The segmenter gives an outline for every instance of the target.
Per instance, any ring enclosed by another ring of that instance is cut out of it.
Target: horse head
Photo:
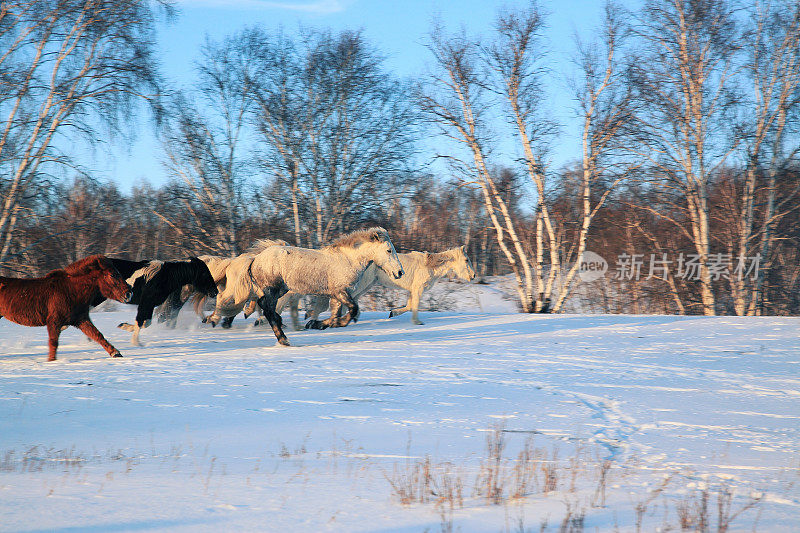
[[[328,248],[337,249],[350,255],[356,260],[366,264],[372,263],[398,279],[405,273],[386,229],[375,227],[364,230],[356,231],[342,236],[335,240]]]
[[[208,267],[205,262],[196,257],[190,257],[190,263],[196,272],[195,278],[193,284],[196,289],[197,290],[210,297],[216,297],[218,293],[218,288]]]
[[[371,254],[369,258],[380,268],[391,275],[396,279],[400,279],[404,273],[405,273],[392,242],[385,230],[379,228],[370,230],[369,240],[361,246],[367,247]]]
[[[110,260],[100,255],[96,263],[99,275],[97,282],[100,292],[104,297],[126,303],[130,302],[133,295],[131,288],[127,283],[125,279]]]
[[[466,254],[464,245],[456,248],[455,257],[452,268],[458,277],[467,280],[471,280],[475,278],[476,274],[469,258]]]

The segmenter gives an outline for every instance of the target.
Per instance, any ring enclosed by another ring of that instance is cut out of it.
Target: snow
[[[590,531],[679,529],[679,509],[694,509],[707,488],[710,523],[716,528],[720,490],[731,492],[732,531],[792,531],[800,521],[800,319],[789,317],[754,318],[605,315],[522,315],[497,285],[442,283],[431,298],[444,312],[421,312],[425,326],[412,326],[409,314],[390,320],[384,311],[364,311],[359,323],[339,330],[287,332],[293,347],[280,347],[269,328],[254,328],[239,316],[230,331],[202,325],[187,309],[173,331],[156,325],[142,332],[143,347],[131,347],[130,334],[115,327],[135,314],[131,306],[93,314],[94,323],[125,357],[115,360],[73,328],[63,332],[57,362],[46,363],[46,331],[0,322],[0,531],[209,531],[240,529],[274,531],[505,531],[532,530],[559,531],[568,509],[585,513],[583,527]],[[441,485],[425,503],[402,504],[391,483],[402,486],[417,463],[428,455],[440,482],[447,468],[463,486],[463,505],[439,501]],[[509,498],[518,453],[530,438],[542,465],[556,465],[559,477],[556,490],[545,492],[532,484],[522,498]],[[506,442],[501,465],[507,493],[494,505],[475,490],[482,467],[486,469],[486,439],[499,430]],[[605,498],[599,498],[598,471],[605,460],[610,460]]]

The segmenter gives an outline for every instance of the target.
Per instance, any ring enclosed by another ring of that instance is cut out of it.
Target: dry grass
[[[751,494],[746,501],[737,508],[733,506],[734,496],[732,489],[726,484],[722,484],[713,490],[707,487],[697,490],[688,496],[675,502],[674,506],[678,520],[678,525],[681,531],[691,531],[701,533],[727,533],[732,523],[743,513],[757,506],[763,500],[763,494]],[[711,508],[715,499],[716,514]]]
[[[760,503],[761,496],[750,498],[736,506],[734,492],[724,484],[694,492],[684,498],[676,500],[673,495],[691,482],[688,473],[667,473],[648,489],[640,500],[630,502],[630,507],[620,506],[620,496],[629,494],[632,487],[626,483],[626,477],[641,474],[645,469],[635,457],[621,463],[602,456],[600,450],[576,446],[573,453],[563,460],[557,447],[535,447],[533,437],[526,438],[516,455],[509,454],[508,434],[502,424],[494,424],[487,430],[484,451],[479,459],[473,485],[465,491],[473,496],[472,504],[501,505],[532,503],[537,498],[559,498],[565,506],[559,520],[552,526],[562,533],[583,532],[592,510],[606,508],[610,490],[614,498],[615,513],[629,514],[632,522],[630,527],[638,533],[652,530],[658,513],[663,512],[662,531],[692,531],[702,533],[727,533],[734,521]],[[454,509],[463,508],[466,475],[471,469],[467,464],[459,468],[451,462],[438,462],[427,455],[425,458],[394,465],[392,475],[386,477],[390,484],[392,494],[402,505],[434,503],[442,519],[442,531],[453,531]],[[549,531],[549,516],[539,518],[539,532]],[[516,531],[525,532],[524,518],[520,518]]]
[[[505,506],[507,518],[504,531],[511,532],[513,527],[508,517],[509,507],[519,508],[520,516],[515,531],[557,531],[574,533],[594,529],[592,519],[607,525],[621,518],[627,531],[683,531],[727,533],[734,526],[742,527],[760,508],[763,494],[747,495],[724,482],[695,485],[697,476],[690,472],[660,471],[654,483],[651,464],[643,464],[634,459],[616,461],[603,457],[601,449],[560,442],[562,450],[555,446],[537,446],[533,436],[518,440],[501,424],[494,424],[487,432],[482,453],[463,462],[441,461],[429,456],[407,459],[393,465],[390,475],[383,467],[387,463],[371,458],[350,441],[337,438],[331,451],[308,453],[307,436],[299,446],[278,445],[276,450],[255,461],[246,478],[247,487],[259,486],[266,479],[280,479],[288,483],[317,484],[322,476],[359,487],[365,483],[380,482],[379,471],[389,483],[391,497],[403,505],[430,505],[439,517],[439,529],[444,532],[455,532],[460,511],[463,507]],[[206,448],[197,450],[189,443],[142,455],[127,456],[120,451],[84,454],[72,448],[31,447],[23,451],[8,450],[0,454],[0,472],[19,473],[36,476],[56,472],[56,477],[45,475],[47,495],[60,491],[65,483],[96,484],[98,493],[105,491],[141,464],[153,464],[153,459],[165,473],[188,476],[192,490],[211,498],[225,492],[231,481],[224,464]],[[537,528],[525,529],[523,509],[536,509]],[[347,475],[337,473],[337,460],[345,467]],[[275,461],[274,470],[262,466]]]
[[[407,461],[403,466],[395,465],[391,476],[385,476],[390,484],[394,496],[404,505],[409,505],[413,503],[431,503],[452,508],[463,506],[463,483],[460,473],[456,471],[452,463],[446,462],[434,464],[429,455],[424,458],[413,462]]]

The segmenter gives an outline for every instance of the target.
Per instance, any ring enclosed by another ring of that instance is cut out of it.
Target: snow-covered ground
[[[46,331],[0,322],[0,531],[206,530],[323,531],[581,531],[641,531],[697,529],[705,516],[712,532],[730,517],[732,531],[798,531],[800,512],[800,318],[763,318],[517,314],[494,286],[443,284],[442,292],[461,295],[442,307],[456,310],[423,313],[424,326],[412,326],[409,314],[389,320],[385,312],[365,311],[359,324],[335,331],[286,331],[294,347],[278,347],[271,331],[238,318],[232,330],[206,327],[186,311],[174,331],[155,326],[142,332],[143,347],[131,347],[130,334],[115,327],[135,314],[128,306],[92,315],[97,326],[126,357],[113,360],[73,328],[62,333],[58,362],[46,363]],[[487,450],[487,439],[505,446],[497,454]]]

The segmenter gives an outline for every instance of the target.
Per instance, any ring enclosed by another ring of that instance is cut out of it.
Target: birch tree
[[[358,32],[305,32],[300,40],[292,40],[280,35],[273,37],[253,28],[247,37],[260,62],[255,92],[257,108],[254,119],[262,140],[264,166],[274,177],[273,198],[282,205],[291,207],[290,217],[294,220],[296,241],[302,234],[310,237],[310,244],[317,246],[329,241],[332,237],[382,215],[384,206],[396,195],[409,175],[416,151],[416,117],[404,83],[387,73],[382,66],[382,60]]]
[[[737,146],[738,138],[734,133],[732,112],[735,102],[732,84],[737,55],[737,37],[733,5],[726,0],[647,0],[635,27],[642,50],[634,65],[631,78],[641,105],[637,117],[637,126],[641,136],[641,145],[647,148],[638,154],[648,162],[654,176],[651,185],[661,189],[665,197],[672,196],[681,203],[686,220],[674,220],[676,229],[682,232],[693,245],[699,267],[700,309],[704,315],[716,314],[712,277],[708,266],[712,240],[710,228],[709,181],[721,169]]]
[[[163,136],[167,171],[182,185],[174,189],[175,199],[183,205],[182,216],[187,216],[194,222],[191,226],[160,213],[161,218],[188,241],[194,249],[233,257],[240,252],[239,235],[245,220],[246,187],[249,170],[253,170],[252,159],[252,145],[248,145],[249,115],[252,107],[254,79],[249,70],[252,66],[253,58],[243,50],[238,40],[229,38],[221,43],[207,42],[202,50],[202,58],[198,63],[198,81],[194,91],[176,98]],[[190,100],[191,96],[196,96],[196,104]]]
[[[631,120],[631,94],[624,79],[624,70],[617,58],[621,29],[618,9],[608,6],[603,44],[586,46],[579,57],[584,76],[576,89],[583,125],[582,148],[582,176],[576,199],[578,220],[555,218],[546,154],[556,129],[544,104],[548,95],[543,88],[545,76],[553,76],[545,69],[546,51],[541,35],[543,20],[537,4],[533,1],[527,9],[505,9],[497,16],[495,36],[483,45],[462,35],[445,36],[441,29],[434,30],[430,46],[437,68],[421,98],[423,108],[444,135],[456,141],[465,149],[466,156],[446,155],[460,170],[473,177],[481,192],[499,247],[514,272],[523,312],[560,311],[568,297],[580,265],[578,259],[585,250],[592,221],[614,188],[627,174],[617,156],[624,151],[621,140]],[[526,224],[523,217],[516,215],[503,194],[489,162],[492,147],[497,141],[490,124],[497,119],[493,105],[501,104],[521,152],[524,172],[535,190],[533,247],[526,240]],[[570,236],[566,227],[576,223],[580,229]],[[566,269],[566,260],[571,257],[576,262]]]
[[[487,63],[499,79],[498,84],[504,97],[523,152],[527,173],[536,190],[535,209],[536,216],[535,251],[536,256],[532,271],[527,254],[521,252],[522,246],[514,228],[505,203],[497,203],[504,221],[524,278],[526,304],[522,308],[527,312],[538,311],[551,297],[556,279],[561,269],[561,256],[548,204],[546,183],[547,169],[544,159],[548,140],[552,135],[555,126],[545,118],[540,106],[543,96],[540,77],[544,74],[542,65],[545,51],[540,34],[543,26],[543,19],[536,4],[531,4],[528,10],[506,10],[500,13],[496,21],[497,38],[485,50]],[[549,274],[544,274],[544,250],[546,245],[549,251]],[[545,231],[548,239],[545,245]]]
[[[579,228],[573,242],[575,262],[566,272],[553,307],[555,313],[562,308],[581,265],[581,258],[586,250],[592,222],[611,194],[640,164],[631,160],[631,127],[633,122],[634,104],[631,88],[626,79],[627,71],[625,63],[621,57],[622,42],[627,31],[622,22],[622,12],[618,6],[612,3],[606,3],[601,42],[578,43],[578,63],[581,68],[581,75],[575,86],[575,96],[578,102],[582,121],[579,208]]]
[[[800,106],[800,6],[795,2],[776,0],[756,1],[750,11],[750,25],[745,35],[747,58],[745,72],[751,88],[746,123],[744,149],[746,156],[745,178],[741,194],[737,241],[734,248],[739,259],[760,256],[761,262],[754,283],[750,276],[730,276],[735,312],[739,315],[761,314],[764,306],[764,284],[772,265],[771,254],[775,237],[774,228],[782,217],[797,208],[797,189],[784,196],[778,194],[778,178],[796,158],[800,144],[786,140],[796,138]]]
[[[487,137],[488,125],[487,76],[480,63],[481,57],[479,43],[462,35],[447,36],[441,28],[436,28],[432,33],[428,47],[434,58],[436,69],[419,95],[420,105],[443,135],[454,140],[464,148],[466,156],[448,155],[450,161],[468,175],[473,177],[482,194],[486,212],[491,222],[500,249],[513,270],[517,284],[516,288],[522,311],[528,313],[536,311],[535,296],[537,287],[534,283],[529,258],[520,239],[514,219],[490,169],[487,162],[490,141]]]
[[[88,144],[96,142],[102,127],[116,127],[120,118],[127,116],[134,101],[140,97],[155,101],[158,80],[152,57],[154,14],[154,5],[167,3],[130,0],[29,0],[25,1],[3,1],[0,5],[0,144],[0,265],[4,264],[12,251],[13,235],[21,216],[23,200],[34,192],[42,178],[60,167],[76,165],[73,153],[77,151],[81,140]]]

